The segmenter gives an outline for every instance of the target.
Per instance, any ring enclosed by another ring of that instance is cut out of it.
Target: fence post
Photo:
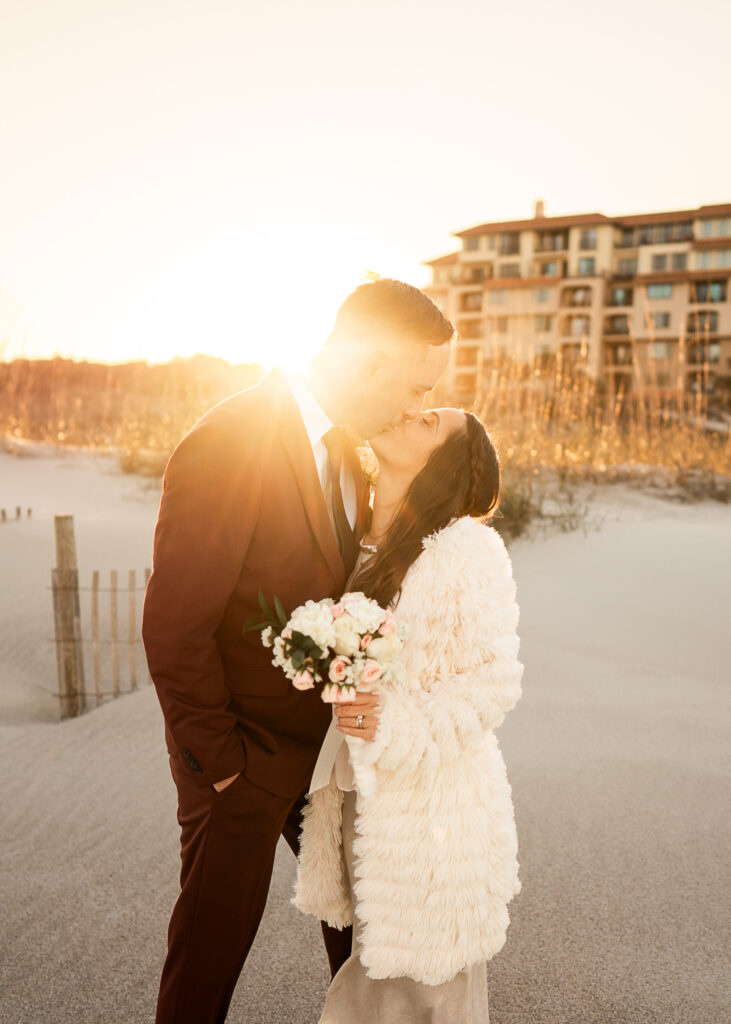
[[[146,592],[149,582],[151,574],[151,570],[148,566],[144,571],[145,589],[145,593],[143,596],[143,609],[144,607],[144,599],[146,596]],[[146,653],[142,644],[145,669],[148,683],[152,684],[152,679],[147,661]]]
[[[118,639],[118,575],[117,570],[110,570],[110,627],[112,651],[112,681],[113,697],[118,697],[120,693],[120,673]]]
[[[99,584],[100,574],[98,570],[94,570],[92,576],[91,615],[92,637],[93,663],[97,707],[102,703],[101,662],[99,628]]]
[[[61,718],[77,716],[85,709],[83,654],[81,643],[80,605],[73,517],[69,515],[58,515],[54,517],[57,567],[52,572],[53,601]]]
[[[136,653],[136,574],[135,570],[130,570],[128,576],[128,650],[130,681],[130,686],[131,690],[137,690]]]

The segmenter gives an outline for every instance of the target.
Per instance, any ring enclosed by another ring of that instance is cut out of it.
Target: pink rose
[[[360,671],[360,682],[366,686],[370,686],[382,676],[383,672],[383,667],[377,662],[371,659],[366,659],[363,664]]]
[[[379,627],[379,631],[382,636],[388,635],[396,631],[397,627],[396,621],[393,615],[390,611],[387,611],[385,618]]]
[[[345,614],[346,609],[342,603],[337,603],[331,607],[331,613],[333,620]]]
[[[312,674],[309,670],[304,670],[296,673],[292,681],[294,687],[302,691],[314,688],[314,678]]]
[[[360,650],[365,651],[368,646],[373,638],[371,634],[366,634],[361,638],[360,645]]]
[[[348,703],[355,700],[355,688],[351,686],[340,686],[335,683],[326,683],[323,689],[321,696],[324,703]]]
[[[349,657],[340,655],[331,662],[329,669],[329,678],[334,683],[342,682],[345,677],[347,668],[352,663]]]
[[[287,627],[282,630],[280,635],[286,639],[292,639],[292,632],[291,628]]]

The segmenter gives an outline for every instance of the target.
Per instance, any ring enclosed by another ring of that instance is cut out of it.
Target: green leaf
[[[261,622],[257,622],[255,616],[246,621],[242,629],[242,636],[249,632],[260,631],[271,624],[267,621]]]
[[[283,606],[279,598],[275,594],[274,599],[274,603],[277,614],[282,625],[284,628],[286,626],[288,619]]]
[[[268,621],[274,618],[273,614],[267,604],[266,600],[262,591],[260,589],[258,596],[259,604],[263,612],[267,617]]]
[[[305,660],[305,652],[299,649],[298,649],[291,653],[291,660],[293,667],[297,670],[299,670],[303,664]]]

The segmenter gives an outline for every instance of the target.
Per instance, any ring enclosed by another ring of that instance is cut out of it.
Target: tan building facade
[[[424,289],[456,326],[460,335],[444,385],[456,398],[467,400],[474,394],[479,368],[508,359],[523,363],[539,357],[549,363],[559,359],[596,379],[603,378],[610,394],[685,393],[698,391],[729,396],[731,384],[731,203],[693,209],[617,217],[594,213],[547,218],[539,201],[533,219],[487,223],[454,233],[462,242],[461,250],[424,263],[432,269],[433,282]]]

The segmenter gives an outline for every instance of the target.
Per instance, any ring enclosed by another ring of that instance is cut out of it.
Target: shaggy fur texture
[[[370,797],[357,793],[354,853],[357,859],[354,895],[362,946],[361,960],[371,978],[408,977],[431,986],[451,979],[459,970],[493,957],[504,945],[509,919],[507,904],[522,888],[518,876],[517,841],[510,784],[494,731],[520,697],[523,666],[518,659],[518,613],[511,562],[498,532],[465,516],[424,540],[422,552],[407,573],[394,614],[409,629],[404,649],[405,677],[401,683],[379,683],[381,718],[374,743],[362,742],[377,771],[378,789]],[[294,904],[339,929],[353,922],[353,910],[341,844],[342,794],[332,777],[328,786],[310,795],[304,813]]]

